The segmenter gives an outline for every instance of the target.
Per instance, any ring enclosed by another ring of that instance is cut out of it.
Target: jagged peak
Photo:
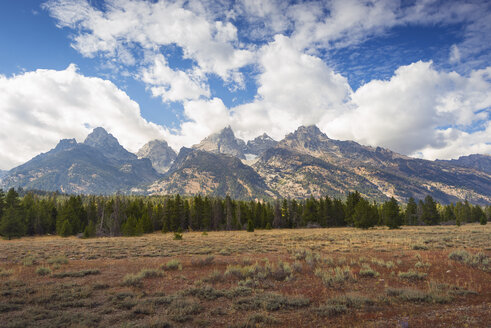
[[[137,156],[127,151],[112,134],[107,132],[103,127],[97,127],[88,135],[84,142],[85,145],[101,150],[105,156],[122,160],[131,159],[136,159]]]
[[[260,135],[253,139],[254,140],[264,140],[277,141],[275,140],[266,133],[262,133],[264,134]]]
[[[113,145],[120,145],[117,139],[111,134],[107,132],[104,128],[100,127],[96,127],[87,137],[83,143],[92,146],[107,146],[108,144]]]
[[[292,138],[296,139],[300,138],[304,139],[306,137],[319,137],[327,139],[329,139],[325,133],[324,133],[315,125],[303,126],[303,125],[299,127],[292,133],[288,134],[285,138],[288,139],[292,139]]]
[[[77,143],[75,139],[73,138],[69,139],[61,139],[55,148],[56,151],[67,150],[72,148],[77,145]]]

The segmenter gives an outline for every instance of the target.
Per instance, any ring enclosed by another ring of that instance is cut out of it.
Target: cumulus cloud
[[[480,131],[472,133],[465,132],[467,128],[480,121],[489,121],[488,110],[491,105],[491,68],[475,71],[468,76],[463,76],[453,72],[448,73],[435,70],[430,62],[419,62],[400,67],[391,79],[386,81],[374,80],[364,85],[351,95],[353,107],[333,120],[325,120],[322,125],[323,129],[336,138],[357,140],[362,143],[375,146],[382,146],[404,154],[422,155],[430,160],[440,156],[451,157],[476,150],[491,152],[491,135]]]
[[[107,57],[131,65],[136,64],[133,54],[143,48],[149,58],[150,54],[159,55],[161,46],[176,45],[182,48],[184,57],[195,61],[198,69],[205,73],[216,74],[226,81],[241,84],[243,79],[238,69],[252,62],[253,58],[253,53],[247,49],[241,48],[237,38],[237,29],[231,22],[210,19],[207,15],[202,15],[193,11],[197,6],[186,7],[182,1],[168,1],[164,0],[153,2],[138,0],[116,0],[106,1],[104,10],[99,10],[90,5],[87,0],[51,0],[43,5],[57,21],[60,27],[69,27],[77,31],[72,46],[84,56],[92,57],[98,54],[102,54]],[[179,75],[183,76],[188,72],[180,71]],[[161,59],[157,59],[160,66],[164,63]],[[151,64],[155,64],[155,60],[150,60]],[[176,90],[179,86],[170,86]],[[181,77],[177,83],[183,82]]]
[[[182,102],[185,120],[177,130],[170,131],[163,128],[156,129],[175,148],[192,145],[208,135],[230,124],[240,137],[248,139],[265,132],[278,139],[301,125],[318,124],[330,137],[354,140],[364,144],[388,147],[398,152],[430,158],[448,158],[472,152],[490,152],[489,109],[491,105],[490,68],[484,68],[489,62],[489,43],[490,12],[488,3],[477,1],[444,3],[440,1],[417,0],[408,4],[399,1],[383,0],[358,1],[350,0],[315,1],[292,3],[274,0],[208,1],[170,1],[114,0],[106,1],[102,9],[95,8],[86,0],[49,0],[45,7],[61,27],[67,27],[73,30],[73,47],[86,57],[103,56],[113,61],[136,67],[136,77],[145,83],[152,94],[166,102]],[[462,24],[461,40],[448,49],[449,62],[460,73],[437,70],[430,62],[418,62],[398,68],[390,80],[372,80],[353,91],[345,77],[332,69],[325,61],[333,49],[355,46],[374,36],[381,36],[395,26],[420,25],[439,25]],[[251,102],[228,109],[209,86],[209,76],[216,75],[236,87],[244,87],[244,77],[240,70],[252,63],[255,69],[250,77],[256,81],[257,93]],[[166,45],[182,49],[182,58],[191,63],[187,68],[173,67],[162,50]]]
[[[153,64],[150,66],[142,69],[140,76],[142,81],[151,86],[150,88],[153,96],[160,96],[164,102],[198,99],[202,96],[209,97],[210,95],[210,91],[207,85],[203,81],[203,75],[197,70],[186,72],[178,70],[174,70],[169,67],[165,58],[163,55],[156,55]]]
[[[243,137],[251,138],[266,131],[276,138],[280,138],[300,125],[308,125],[317,123],[323,117],[335,117],[344,107],[348,101],[351,90],[346,78],[334,72],[318,57],[301,52],[294,46],[291,39],[278,34],[273,41],[262,48],[259,53],[260,73],[257,78],[258,90],[255,102],[233,108],[233,126]]]
[[[72,64],[67,69],[59,71],[42,69],[9,77],[0,75],[0,112],[2,116],[0,123],[0,169],[9,169],[26,161],[41,152],[45,152],[52,148],[63,138],[76,138],[80,143],[94,127],[101,126],[105,128],[117,138],[123,146],[134,152],[150,139],[161,138],[165,135],[164,129],[141,118],[139,105],[128,97],[126,93],[109,81],[98,78],[84,76],[78,73],[76,66]]]

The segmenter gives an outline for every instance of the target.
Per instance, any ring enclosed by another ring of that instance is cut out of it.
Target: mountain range
[[[232,129],[227,127],[189,148],[182,147],[178,154],[163,140],[153,140],[142,147],[136,155],[125,150],[114,137],[102,128],[95,128],[82,144],[72,139],[63,139],[56,147],[9,171],[0,178],[0,188],[21,187],[29,189],[58,190],[68,193],[107,194],[118,192],[156,195],[179,193],[183,195],[204,194],[241,199],[269,199],[278,197],[302,199],[312,196],[317,197],[328,195],[342,198],[350,191],[357,190],[364,196],[381,202],[393,196],[403,203],[411,197],[422,199],[428,194],[441,203],[448,203],[466,199],[472,203],[491,204],[491,156],[478,154],[462,157],[456,160],[442,160],[432,161],[408,157],[383,148],[364,146],[352,141],[342,141],[331,139],[315,126],[302,126],[279,142],[264,134],[247,142],[236,137]]]

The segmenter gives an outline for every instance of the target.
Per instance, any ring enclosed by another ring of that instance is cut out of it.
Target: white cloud
[[[398,68],[391,80],[386,81],[374,80],[360,87],[352,96],[352,108],[333,120],[324,120],[322,127],[331,136],[343,139],[352,139],[365,144],[385,147],[404,154],[422,153],[425,158],[433,159],[439,156],[456,157],[464,151],[483,150],[491,151],[491,134],[486,135],[481,132],[467,133],[463,131],[477,122],[489,120],[487,109],[491,106],[491,67],[485,70],[475,71],[467,77],[454,72],[446,73],[435,70],[430,62],[419,62]]]
[[[278,34],[273,42],[263,47],[259,53],[260,73],[257,79],[258,85],[258,94],[254,102],[234,108],[233,121],[232,125],[244,138],[252,138],[265,131],[276,138],[280,138],[300,125],[316,124],[323,117],[334,117],[342,110],[349,99],[351,90],[345,78],[331,70],[320,58],[303,53],[296,49],[289,38]]]
[[[112,0],[106,2],[106,7],[104,11],[98,10],[89,5],[86,0],[50,0],[43,6],[57,19],[59,27],[69,27],[77,31],[72,46],[84,56],[92,57],[100,53],[108,57],[130,65],[137,63],[132,54],[141,47],[149,54],[159,55],[161,46],[176,45],[182,48],[184,58],[189,58],[196,62],[197,68],[204,73],[216,74],[228,82],[242,83],[242,76],[237,70],[253,61],[253,54],[250,50],[240,48],[237,38],[237,28],[229,22],[212,20],[206,15],[193,12],[194,6],[187,8],[184,2],[162,0],[154,2],[138,0]],[[180,75],[189,73],[181,70]]]
[[[202,96],[209,97],[210,95],[210,91],[207,85],[202,82],[204,76],[197,70],[186,72],[173,70],[168,65],[165,57],[161,55],[156,55],[152,65],[143,69],[140,75],[140,79],[147,84],[151,86],[152,95],[156,97],[160,96],[164,102],[198,99]]]
[[[184,103],[184,114],[189,120],[181,124],[180,131],[165,136],[172,148],[178,149],[183,146],[189,147],[199,142],[206,137],[222,129],[230,123],[230,116],[227,108],[219,98],[212,98],[214,99],[207,100],[203,99],[190,101]]]
[[[126,93],[107,80],[84,76],[78,73],[76,66],[72,64],[66,69],[61,71],[41,69],[10,77],[0,75],[0,112],[2,116],[0,123],[0,169],[9,169],[26,161],[41,152],[45,152],[52,148],[63,138],[76,138],[78,142],[83,141],[92,128],[99,126],[104,127],[118,139],[122,145],[131,151],[135,151],[150,139],[161,138],[165,135],[164,129],[143,119],[140,114],[139,105],[128,97]]]
[[[490,68],[472,71],[471,67],[482,67],[489,55],[489,11],[484,3],[456,1],[445,5],[438,1],[418,0],[407,6],[398,1],[384,0],[359,1],[349,0],[313,1],[290,4],[284,1],[270,0],[266,1],[244,0],[233,3],[225,1],[169,1],[115,0],[107,1],[104,10],[95,9],[87,0],[51,0],[45,6],[61,27],[74,29],[73,47],[86,57],[105,55],[109,60],[136,66],[139,79],[146,83],[153,96],[161,97],[164,102],[179,101],[183,103],[186,120],[175,132],[159,129],[173,147],[189,146],[230,123],[240,137],[248,139],[265,132],[278,139],[300,125],[317,124],[331,137],[356,140],[361,143],[384,146],[405,154],[420,154],[426,158],[453,157],[472,151],[489,151]],[[333,71],[320,57],[329,57],[329,50],[360,44],[368,38],[386,33],[395,26],[444,24],[462,24],[463,41],[452,46],[449,55],[449,63],[459,68],[459,73],[437,71],[430,63],[420,62],[398,68],[392,78],[386,81],[372,80],[353,93],[345,77]],[[213,73],[234,87],[244,87],[244,80],[240,69],[249,64],[255,64],[257,69],[253,76],[256,80],[258,89],[254,101],[228,110],[221,99],[215,98],[207,80]],[[168,45],[182,48],[184,59],[190,59],[191,68],[184,69],[171,66],[160,50]],[[258,41],[262,46],[255,43],[242,44],[238,35]],[[475,132],[475,124],[483,125],[483,130]]]

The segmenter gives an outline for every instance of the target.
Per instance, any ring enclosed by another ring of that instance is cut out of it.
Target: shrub
[[[485,271],[489,271],[490,259],[485,253],[481,252],[475,254],[471,254],[464,250],[458,250],[449,254],[449,258],[475,268],[477,268]]]
[[[214,256],[208,256],[204,258],[194,259],[191,262],[192,267],[193,266],[202,267],[212,264],[214,260]]]
[[[144,278],[152,278],[159,277],[163,276],[163,273],[157,270],[153,269],[144,269],[139,272],[140,273],[134,274],[127,274],[123,279],[123,284],[124,286],[128,286],[141,287]]]
[[[78,277],[84,277],[88,275],[95,275],[100,274],[100,270],[96,269],[87,269],[89,270],[85,270],[74,272],[65,272],[53,274],[54,279],[55,278]]]
[[[140,287],[142,284],[143,276],[142,276],[138,274],[128,274],[124,276],[123,281],[123,285],[126,286]]]
[[[409,280],[415,281],[418,280],[422,280],[426,278],[427,274],[411,270],[407,271],[409,272],[399,272],[398,274],[399,278]]]
[[[33,256],[29,256],[23,259],[23,265],[26,266],[31,266],[37,264],[37,261],[35,257]]]
[[[36,270],[36,272],[38,275],[45,276],[50,274],[51,273],[51,269],[48,267],[38,267]]]
[[[449,259],[450,259],[461,262],[465,262],[470,256],[470,255],[467,251],[463,250],[458,250],[449,254]]]
[[[419,303],[435,303],[442,304],[450,302],[452,299],[450,296],[446,295],[439,291],[431,290],[433,291],[425,292],[420,290],[412,289],[399,289],[387,288],[386,292],[388,296],[395,297],[402,301],[406,302]]]
[[[61,265],[62,264],[67,264],[68,262],[68,258],[67,260],[66,256],[61,255],[59,256],[53,257],[47,260],[47,263],[50,264],[57,264]]]
[[[182,270],[182,266],[179,260],[175,259],[169,261],[164,265],[162,267],[163,270]]]
[[[5,270],[7,269],[0,268],[0,277],[7,277],[11,275],[12,275],[13,271],[14,270],[9,269],[11,270]]]
[[[323,283],[328,287],[332,287],[337,284],[342,284],[347,281],[354,281],[356,280],[349,266],[339,267],[325,271],[319,268],[315,269],[315,275],[321,278]]]
[[[176,299],[168,306],[167,313],[173,321],[178,322],[184,322],[192,319],[192,316],[200,313],[201,309],[198,303],[190,301],[183,299]]]
[[[334,304],[323,304],[318,307],[313,309],[312,311],[319,315],[323,317],[333,317],[339,315],[344,314],[348,312],[348,308],[344,305]]]
[[[378,277],[379,275],[379,273],[371,268],[368,264],[364,264],[363,263],[362,268],[359,273],[360,276],[363,277]]]
[[[172,239],[177,240],[182,240],[183,238],[183,234],[179,232],[174,232],[174,238]]]

